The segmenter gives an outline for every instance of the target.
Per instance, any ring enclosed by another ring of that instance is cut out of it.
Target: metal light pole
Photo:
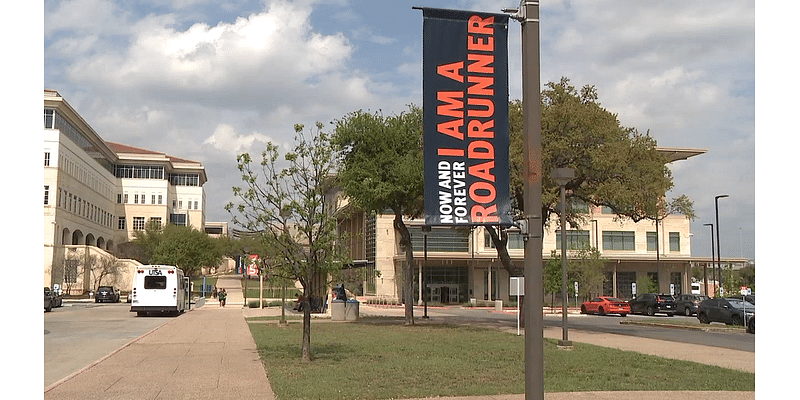
[[[715,205],[716,227],[717,233],[716,237],[717,243],[717,261],[719,272],[718,279],[719,277],[719,283],[720,291],[721,293],[723,283],[721,265],[720,237],[719,224],[718,201],[721,198],[725,198],[730,196],[728,194],[715,196]],[[720,292],[720,297],[722,295]]]
[[[541,126],[539,36],[539,1],[521,0],[518,9],[503,9],[508,13],[514,13],[511,17],[521,22],[522,44],[523,144],[524,216],[529,234],[525,246],[524,276],[526,297],[524,307],[525,339],[525,400],[544,400],[543,314],[542,243],[543,231],[541,209],[542,182],[541,163]]]
[[[714,224],[707,223],[702,225],[711,227],[711,248],[712,270],[712,277],[716,278],[716,272],[713,266],[714,254],[715,254],[714,243]],[[707,278],[706,273],[706,269],[704,266],[703,274],[705,295],[708,296]]]
[[[421,275],[420,283],[422,286],[422,295],[424,307],[424,312],[423,319],[428,319],[427,310],[427,291],[425,285],[425,277],[424,270],[422,270]],[[428,234],[431,230],[431,226],[426,225],[421,229],[423,230],[424,244],[424,256],[423,269],[427,264],[428,260],[427,253],[427,242]]]
[[[551,178],[560,186],[560,216],[561,248],[562,276],[562,339],[557,344],[562,347],[571,347],[572,343],[568,339],[567,314],[567,251],[566,228],[566,209],[565,186],[575,176],[573,168],[559,168],[551,171]]]

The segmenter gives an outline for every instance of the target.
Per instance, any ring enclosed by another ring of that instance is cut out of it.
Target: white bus
[[[144,316],[151,313],[165,313],[177,316],[187,308],[189,297],[187,293],[188,283],[188,278],[185,278],[182,270],[174,266],[160,265],[146,265],[135,268],[131,296],[131,312],[137,312],[137,316]]]

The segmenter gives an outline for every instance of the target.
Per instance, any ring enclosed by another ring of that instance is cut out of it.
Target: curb
[[[686,325],[664,323],[652,322],[628,321],[619,321],[620,324],[649,326],[679,329],[696,330],[706,332],[716,331],[719,332],[737,332],[741,331],[744,332],[744,329],[721,327],[700,326]]]

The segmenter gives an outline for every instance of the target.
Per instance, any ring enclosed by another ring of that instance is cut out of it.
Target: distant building
[[[102,273],[91,263],[92,258],[116,259],[121,245],[133,239],[135,230],[143,230],[148,223],[172,224],[190,226],[203,232],[206,228],[205,217],[206,200],[203,186],[208,179],[202,163],[168,155],[164,153],[106,141],[54,90],[44,90],[44,286],[57,284],[76,293],[88,292]],[[126,291],[130,285],[124,279],[124,272],[121,278],[110,278],[102,284],[115,284]],[[118,260],[123,270],[138,262],[131,260]]]

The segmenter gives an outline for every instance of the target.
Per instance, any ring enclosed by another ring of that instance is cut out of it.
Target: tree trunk
[[[307,362],[312,361],[310,345],[311,321],[311,305],[308,295],[304,295],[303,302],[302,300],[303,308],[303,329],[301,351],[301,357],[302,361]]]
[[[403,267],[403,300],[405,304],[405,325],[414,325],[413,308],[413,247],[411,241],[411,236],[409,231],[402,219],[402,215],[396,213],[393,224],[396,231],[400,233],[400,245],[405,249],[406,261]]]

